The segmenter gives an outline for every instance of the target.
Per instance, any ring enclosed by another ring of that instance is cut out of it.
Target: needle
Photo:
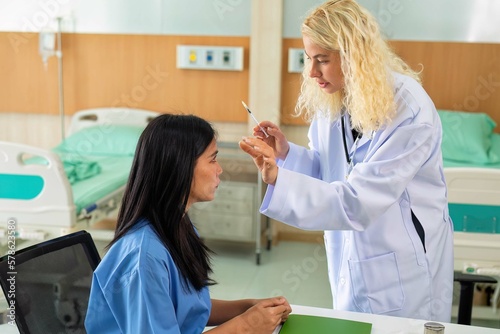
[[[265,134],[266,138],[270,136],[268,134],[265,130],[262,126],[261,127],[258,121],[250,110],[246,104],[242,101],[242,104],[246,110],[247,110],[251,117],[259,127],[264,134]]]

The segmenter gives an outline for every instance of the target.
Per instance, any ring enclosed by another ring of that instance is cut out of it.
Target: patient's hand
[[[287,319],[291,311],[291,308],[287,300],[283,297],[276,297],[262,300],[241,315],[242,319],[249,325],[252,333],[272,333],[276,327]]]

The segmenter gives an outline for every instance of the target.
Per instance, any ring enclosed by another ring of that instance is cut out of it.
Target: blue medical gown
[[[88,309],[85,322],[85,326],[88,334],[101,333],[109,334],[114,333],[156,333],[169,334],[173,333],[198,334],[202,332],[207,324],[211,308],[211,302],[208,288],[204,288],[198,292],[193,288],[188,292],[184,289],[181,275],[167,250],[149,224],[145,221],[141,221],[130,231],[112,246],[99,265],[94,273]]]

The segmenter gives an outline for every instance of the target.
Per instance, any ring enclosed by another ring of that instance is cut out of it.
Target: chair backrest
[[[21,334],[74,333],[85,333],[84,322],[89,298],[92,274],[100,261],[100,257],[95,245],[89,233],[85,231],[79,231],[74,233],[43,242],[15,252],[11,251],[0,259],[0,283],[7,300],[9,307],[7,315],[7,321],[15,321]]]

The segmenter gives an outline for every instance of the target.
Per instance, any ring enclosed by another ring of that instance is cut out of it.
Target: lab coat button
[[[346,282],[345,278],[342,277],[340,280],[341,285],[344,285]]]

